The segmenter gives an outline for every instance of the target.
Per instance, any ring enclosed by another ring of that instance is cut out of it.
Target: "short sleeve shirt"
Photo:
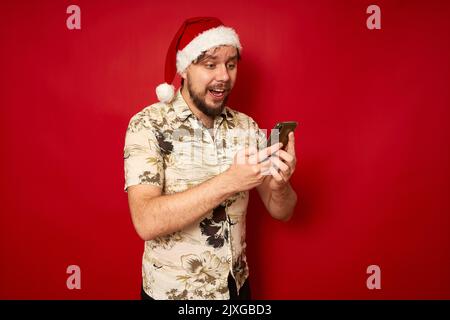
[[[143,109],[131,118],[126,133],[124,151],[125,191],[129,186],[141,184],[153,185],[162,188],[162,194],[173,194],[185,191],[226,171],[230,166],[237,151],[246,147],[255,146],[259,149],[266,147],[266,135],[252,118],[227,106],[220,115],[215,117],[213,128],[208,130],[192,112],[178,89],[171,103],[156,103]],[[142,266],[143,288],[146,293],[156,299],[230,299],[227,283],[228,274],[231,273],[238,289],[242,286],[249,273],[246,256],[245,228],[249,191],[237,193],[227,199],[198,221],[176,232],[150,240],[145,242]]]

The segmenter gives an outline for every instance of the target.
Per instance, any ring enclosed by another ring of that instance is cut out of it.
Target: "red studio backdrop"
[[[185,18],[196,16],[216,16],[238,31],[243,47],[243,56],[229,106],[252,116],[262,128],[269,129],[278,121],[294,120],[300,122],[296,133],[297,169],[291,182],[299,197],[294,217],[287,224],[271,219],[256,192],[252,190],[248,211],[248,253],[253,297],[260,299],[450,299],[450,172],[449,145],[450,3],[446,1],[328,1],[232,0],[219,4],[208,1],[23,1],[3,0],[0,5],[1,61],[0,129],[1,134],[0,299],[139,299],[143,242],[133,229],[124,188],[123,149],[126,128],[132,115],[156,101],[155,86],[163,81],[165,54],[172,37]],[[66,24],[68,6],[74,4],[80,7],[81,29],[69,30]],[[366,9],[373,3],[380,8],[381,29],[368,29]],[[80,266],[81,288],[69,290],[67,268],[72,265]],[[367,284],[371,264],[379,267],[381,289],[369,289]]]

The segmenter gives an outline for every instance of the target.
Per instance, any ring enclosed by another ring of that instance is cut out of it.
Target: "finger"
[[[295,137],[294,132],[290,132],[288,136],[289,137],[288,144],[286,150],[286,151],[292,155],[295,155]]]
[[[281,181],[279,182],[283,182],[287,183],[289,181],[289,177],[285,177],[287,176],[282,172],[284,171],[282,171],[277,168],[272,166],[271,168],[275,169],[275,170],[281,178]]]
[[[278,150],[276,153],[276,155],[289,165],[289,164],[294,163],[295,157],[296,156],[292,155],[288,152],[284,150]]]
[[[258,163],[259,169],[260,167],[261,172],[266,171],[270,170],[269,169],[272,165],[270,161],[265,161]]]
[[[273,178],[279,183],[285,182],[284,181],[284,180],[282,176],[280,174],[277,169],[272,166],[271,168],[270,166],[270,173],[271,173]]]
[[[288,165],[282,161],[277,156],[273,156],[270,158],[270,162],[271,162],[277,166],[284,174],[285,172],[285,176],[288,176],[290,169]]]
[[[269,147],[265,148],[258,152],[257,156],[258,161],[261,162],[268,158],[271,155],[282,147],[282,143],[280,142]]]

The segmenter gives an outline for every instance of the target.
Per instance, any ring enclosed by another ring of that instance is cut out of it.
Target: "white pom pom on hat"
[[[173,98],[175,93],[175,89],[174,86],[166,83],[162,83],[156,87],[156,93],[159,101],[166,103],[170,103]]]
[[[157,86],[156,93],[160,102],[169,103],[173,100],[175,93],[175,89],[172,83],[176,74],[180,74],[199,56],[205,51],[217,46],[224,45],[231,45],[235,47],[239,50],[243,50],[238,36],[235,30],[229,27],[225,27],[219,19],[212,17],[196,17],[185,20],[173,39],[168,50],[165,63],[165,82]]]

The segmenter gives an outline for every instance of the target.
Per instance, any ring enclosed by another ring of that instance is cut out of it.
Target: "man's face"
[[[196,63],[191,63],[182,76],[185,80],[190,97],[199,110],[208,116],[213,117],[220,114],[227,103],[228,97],[235,82],[237,74],[238,53],[236,48],[231,46],[223,46],[209,49],[203,57]]]

